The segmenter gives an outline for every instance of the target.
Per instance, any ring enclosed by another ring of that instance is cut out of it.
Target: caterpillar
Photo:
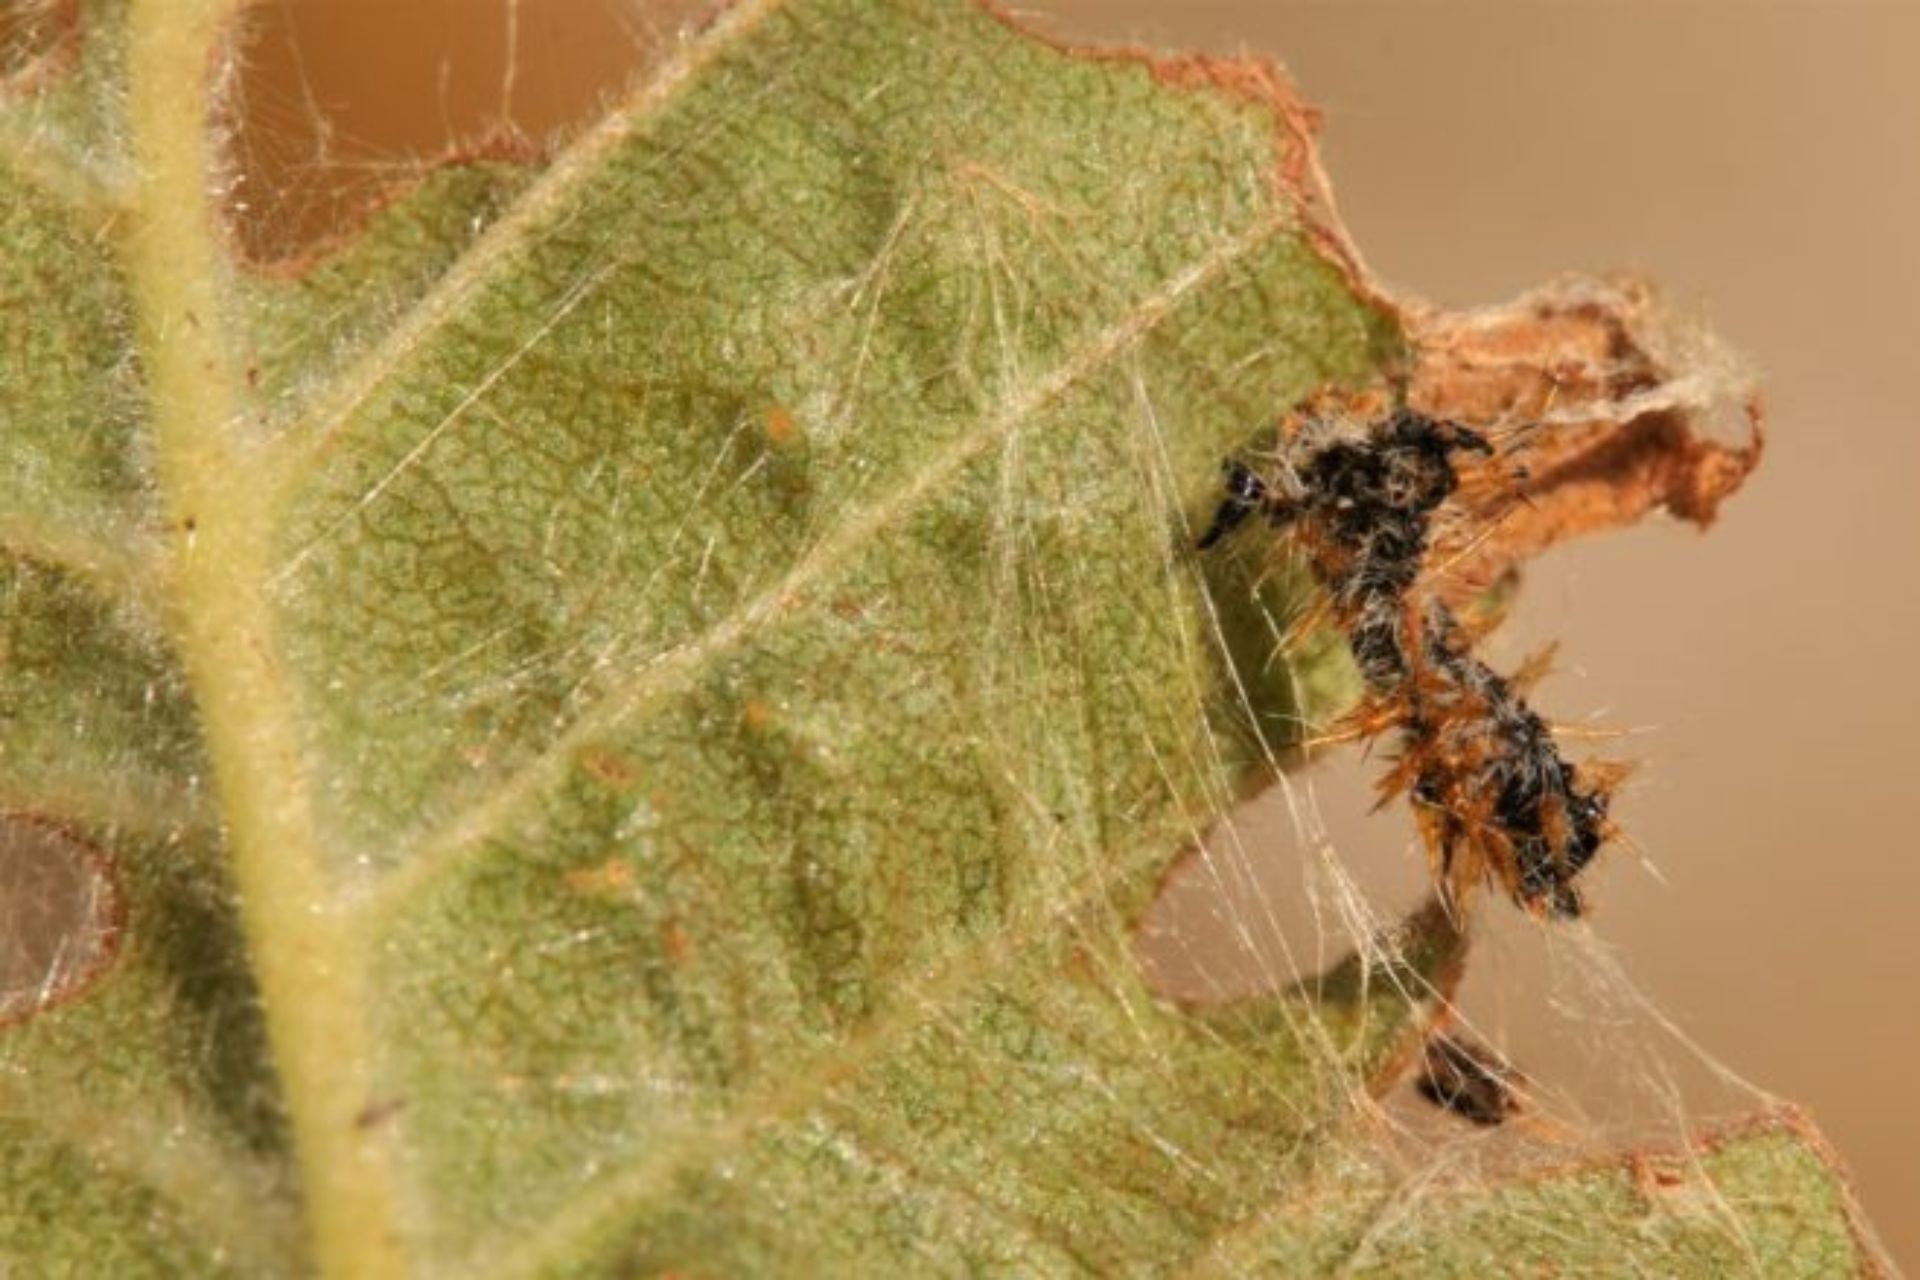
[[[1385,797],[1408,794],[1444,901],[1460,905],[1482,881],[1498,883],[1521,909],[1550,918],[1578,918],[1585,908],[1576,880],[1615,831],[1607,813],[1617,772],[1610,767],[1582,769],[1564,759],[1547,723],[1527,705],[1523,692],[1537,672],[1503,677],[1472,653],[1473,637],[1444,601],[1422,586],[1436,519],[1460,485],[1462,458],[1496,456],[1488,437],[1458,423],[1401,408],[1358,423],[1338,414],[1314,413],[1288,421],[1272,466],[1261,472],[1236,459],[1225,463],[1225,493],[1197,546],[1205,551],[1256,515],[1291,535],[1328,599],[1333,620],[1345,634],[1370,696],[1355,720],[1367,737],[1394,730],[1400,741],[1399,761],[1381,784]]]

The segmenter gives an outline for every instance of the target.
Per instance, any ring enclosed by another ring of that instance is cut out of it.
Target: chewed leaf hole
[[[680,30],[719,7],[711,0],[654,0],[636,6],[596,0],[557,0],[521,22],[517,0],[416,0],[406,5],[291,3],[250,6],[241,23],[231,100],[235,183],[226,208],[242,245],[256,262],[297,262],[413,185],[438,158],[534,158],[541,140],[576,132],[597,116],[609,94],[677,45]]]
[[[1377,935],[1419,904],[1428,881],[1426,865],[1405,811],[1379,805],[1372,764],[1355,748],[1337,748],[1287,785],[1272,787],[1219,823],[1165,878],[1160,894],[1142,920],[1136,946],[1149,986],[1163,996],[1191,1005],[1221,1004],[1286,989],[1338,964],[1352,952],[1356,938]]]
[[[116,867],[109,856],[55,825],[30,815],[0,815],[0,1026],[17,1022],[78,995],[108,969],[119,948],[124,926],[124,907]]]

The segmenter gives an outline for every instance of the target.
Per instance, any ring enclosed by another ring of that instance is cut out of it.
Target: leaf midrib
[[[781,3],[765,0],[735,10],[690,52],[557,163],[348,374],[336,381],[283,449],[264,459],[228,430],[243,399],[225,359],[236,347],[219,333],[217,212],[202,195],[212,164],[204,133],[207,87],[199,74],[192,94],[179,93],[180,59],[169,67],[155,50],[182,41],[180,0],[135,0],[133,61],[136,145],[151,180],[142,193],[129,262],[150,359],[156,453],[165,503],[176,527],[175,624],[232,827],[231,847],[252,956],[294,1130],[316,1257],[325,1275],[379,1276],[404,1273],[394,1168],[386,1146],[354,1122],[370,1095],[363,933],[343,917],[339,886],[327,883],[300,755],[292,692],[275,656],[272,584],[287,566],[271,562],[271,534],[278,507],[306,474],[322,463],[360,405],[557,215],[636,123],[636,112],[658,110],[695,71]],[[782,615],[810,583],[863,549],[948,477],[1073,385],[1110,364],[1192,292],[1265,243],[1286,224],[1284,211],[1273,209],[1153,292],[912,479],[817,546],[781,583],[661,666],[645,665],[488,801],[481,820],[436,833],[412,878],[389,883],[375,901],[389,904],[453,864],[564,766],[577,742],[610,728]],[[531,1240],[517,1259],[534,1268],[627,1203],[635,1190],[714,1147],[704,1140],[618,1175]],[[810,1102],[875,1059],[879,1046],[923,1021],[916,1015],[861,1040],[731,1119],[738,1141]],[[926,995],[950,1000],[1008,952],[1005,934],[988,949],[964,949],[926,985]],[[1107,862],[1079,903],[1165,854],[1156,847]],[[222,491],[225,478],[264,461],[274,468],[275,481],[249,497]],[[225,0],[192,0],[199,34],[214,41],[226,12]],[[1029,946],[1064,909],[1058,901],[1014,931],[1018,947]],[[162,193],[199,216],[167,220]],[[176,531],[195,516],[194,545],[180,546]]]
[[[241,917],[294,1139],[312,1257],[323,1275],[379,1278],[407,1273],[391,1152],[359,1119],[371,1100],[362,939],[345,925],[316,842],[291,693],[274,644],[272,533],[279,504],[303,474],[324,461],[335,432],[376,387],[460,310],[461,301],[556,215],[564,216],[573,191],[597,172],[604,154],[689,82],[699,68],[781,2],[756,0],[735,7],[564,156],[318,403],[277,448],[246,437],[219,291],[227,248],[215,195],[220,164],[211,136],[216,56],[236,7],[231,0],[135,0],[128,12],[128,115],[140,187],[121,196],[69,156],[24,144],[10,121],[0,132],[0,161],[114,240],[127,269],[149,388],[154,467],[166,529],[157,541],[128,528],[109,540],[36,527],[8,541],[32,557],[79,573],[103,594],[169,623],[197,707],[225,818]],[[276,483],[235,487],[232,477],[266,471]],[[176,1201],[178,1189],[149,1169],[156,1191]]]
[[[337,915],[316,844],[290,690],[276,657],[272,605],[263,585],[271,515],[256,487],[232,482],[257,466],[231,361],[235,348],[222,331],[224,246],[217,201],[219,158],[211,134],[214,57],[232,13],[228,0],[134,0],[129,8],[128,119],[140,185],[122,248],[134,307],[151,410],[152,458],[176,569],[169,581],[175,642],[194,698],[225,817],[240,914],[292,1132],[314,1259],[323,1275],[383,1278],[405,1275],[392,1163],[381,1135],[356,1122],[370,1099],[371,1057],[363,1017],[365,972]]]

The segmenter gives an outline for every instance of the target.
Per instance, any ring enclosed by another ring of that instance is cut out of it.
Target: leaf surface
[[[1067,1273],[1202,1266],[1333,1160],[1363,1087],[1406,1056],[1460,959],[1460,938],[1431,911],[1317,982],[1200,1012],[1151,993],[1133,960],[1133,925],[1172,862],[1300,736],[1353,698],[1351,663],[1325,636],[1275,654],[1272,639],[1309,604],[1303,579],[1189,551],[1227,455],[1316,388],[1374,385],[1406,362],[1401,320],[1331,254],[1280,162],[1300,146],[1276,102],[1193,87],[1141,60],[1069,58],[963,2],[741,4],[548,167],[495,162],[436,172],[323,257],[272,271],[231,257],[208,197],[218,164],[208,68],[228,16],[222,4],[85,4],[58,74],[20,74],[0,108],[0,283],[9,355],[0,382],[0,821],[12,839],[93,852],[126,917],[105,969],[0,1033],[0,1256],[32,1271],[111,1262],[114,1274],[588,1274],[995,1269]]]
[[[1349,1176],[1340,1186],[1320,1185],[1310,1201],[1285,1203],[1223,1245],[1192,1271],[1197,1275],[1286,1274],[1463,1277],[1510,1274],[1819,1277],[1857,1274],[1868,1268],[1868,1249],[1843,1186],[1817,1138],[1798,1115],[1784,1111],[1708,1139],[1692,1151],[1656,1153],[1533,1174],[1492,1187],[1427,1175],[1388,1181]]]

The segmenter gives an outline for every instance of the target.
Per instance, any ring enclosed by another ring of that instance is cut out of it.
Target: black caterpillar
[[[1460,902],[1478,881],[1495,878],[1521,908],[1555,917],[1578,917],[1584,907],[1574,882],[1610,834],[1608,781],[1587,779],[1562,757],[1549,729],[1509,682],[1473,655],[1470,639],[1447,605],[1420,590],[1434,516],[1459,487],[1457,455],[1495,453],[1486,437],[1463,426],[1402,409],[1359,429],[1311,418],[1290,435],[1273,470],[1263,475],[1236,461],[1226,466],[1226,493],[1198,546],[1205,550],[1256,514],[1295,536],[1324,590],[1373,697],[1368,732],[1397,727],[1404,751],[1383,787],[1390,794],[1409,791],[1443,894]]]

